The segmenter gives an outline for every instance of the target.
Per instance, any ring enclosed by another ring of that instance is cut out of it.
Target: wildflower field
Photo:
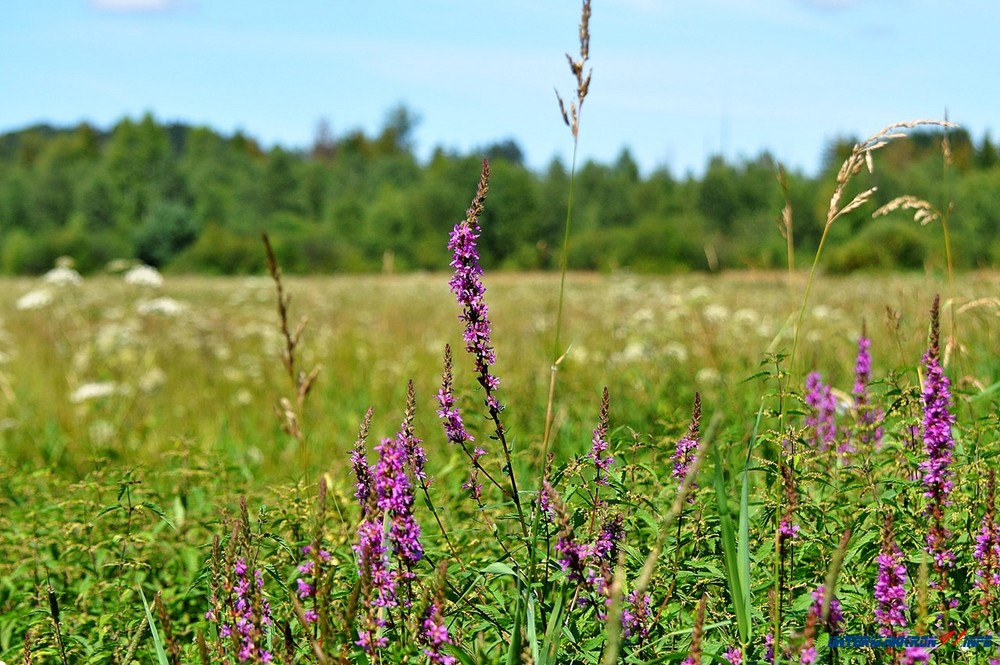
[[[894,124],[855,146],[838,174],[810,272],[796,268],[791,204],[774,213],[788,246],[789,271],[658,276],[567,273],[565,252],[571,241],[573,167],[560,273],[502,274],[480,260],[491,168],[468,174],[470,207],[441,222],[440,241],[452,258],[435,273],[321,278],[283,276],[267,235],[260,246],[270,273],[241,279],[165,275],[137,262],[115,261],[104,272],[81,277],[66,260],[42,277],[4,279],[0,305],[0,663],[594,663],[1000,663],[1000,539],[995,498],[1000,434],[1000,274],[954,272],[948,222],[953,207],[903,195],[873,213],[911,216],[942,235],[943,270],[929,262],[924,273],[827,277],[817,268],[831,228],[840,218],[870,216],[875,187],[866,189],[878,149],[924,125],[951,127],[947,122],[916,121]],[[577,93],[559,108],[576,144],[587,91],[590,2],[583,2],[579,60],[567,55]]]
[[[949,292],[948,280],[927,275],[817,279],[802,316],[796,358],[788,358],[806,278],[746,273],[658,278],[570,273],[549,438],[545,434],[558,275],[478,274],[468,245],[453,275],[281,279],[287,310],[283,328],[273,279],[159,278],[139,270],[78,279],[67,268],[38,279],[6,280],[1,309],[2,392],[0,658],[9,662],[403,662],[672,662],[813,662],[891,662],[893,649],[827,648],[830,635],[990,635],[1000,614],[997,529],[993,509],[997,452],[997,275],[960,274],[931,325],[935,294]],[[934,651],[941,662],[985,662],[996,650],[945,645]],[[454,365],[442,384],[447,346]],[[475,243],[471,232],[452,241]]]

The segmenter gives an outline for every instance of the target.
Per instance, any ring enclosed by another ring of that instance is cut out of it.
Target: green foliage
[[[438,148],[426,165],[416,161],[412,133],[420,118],[404,107],[396,107],[374,137],[358,131],[335,137],[327,127],[309,152],[276,147],[265,150],[243,133],[225,137],[208,128],[161,124],[151,116],[122,120],[106,133],[84,124],[72,129],[32,128],[0,136],[0,246],[14,245],[0,265],[5,273],[40,273],[52,267],[48,259],[70,253],[83,271],[99,270],[105,258],[136,258],[178,272],[243,273],[260,264],[249,255],[261,231],[303,248],[321,237],[332,246],[309,252],[312,258],[290,259],[287,269],[293,272],[361,272],[439,269],[446,254],[440,235],[441,221],[453,221],[482,155],[493,157],[494,181],[484,221],[497,232],[483,239],[483,257],[503,269],[556,269],[568,197],[568,173],[558,160],[538,174],[525,167],[522,149],[510,138],[465,155]],[[585,163],[578,171],[570,268],[600,270],[627,268],[646,273],[735,268],[772,269],[787,265],[786,244],[775,224],[783,203],[773,158],[767,154],[731,163],[713,156],[701,178],[676,179],[664,169],[643,175],[627,149],[611,164]],[[951,163],[942,164],[941,133],[918,132],[881,150],[874,175],[853,182],[844,195],[849,199],[866,187],[877,185],[876,205],[917,190],[943,211],[952,204],[953,261],[958,268],[992,267],[1000,253],[993,231],[997,207],[991,197],[1000,182],[997,151],[988,135],[977,146],[960,130],[949,132]],[[825,262],[830,270],[918,268],[925,264],[912,234],[872,223],[861,209],[831,229],[830,243],[851,246]],[[820,175],[788,174],[797,257],[807,257],[816,249],[837,169],[854,142],[843,140],[833,142]],[[936,230],[920,230],[927,260],[936,266],[944,261]],[[892,240],[887,248],[864,246],[859,238]]]

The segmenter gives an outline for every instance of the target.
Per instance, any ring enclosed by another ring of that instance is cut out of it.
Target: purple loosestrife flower
[[[915,665],[919,663],[926,663],[930,662],[930,654],[928,650],[922,647],[907,647],[900,655],[898,661],[899,665]]]
[[[743,661],[742,651],[738,647],[734,647],[723,653],[723,658],[731,665],[742,665]]]
[[[358,500],[361,508],[362,518],[367,514],[374,496],[374,479],[371,467],[367,461],[365,445],[370,424],[373,414],[373,409],[369,407],[359,429],[359,434],[351,455],[352,466],[356,480],[356,491],[354,495]]]
[[[479,262],[477,240],[480,234],[479,217],[482,212],[488,187],[489,171],[488,163],[484,161],[482,174],[476,196],[466,214],[466,219],[455,226],[449,240],[448,248],[454,254],[450,265],[455,271],[449,283],[450,289],[463,309],[460,319],[465,323],[464,339],[467,351],[474,357],[479,381],[487,393],[489,399],[499,386],[499,380],[490,370],[497,360],[491,342],[491,330],[488,307],[484,300],[485,290],[481,277],[483,272]],[[493,403],[491,409],[495,406],[497,411],[501,410],[498,403]]]
[[[558,561],[563,570],[568,573],[568,577],[571,581],[582,582],[586,580],[586,562],[591,553],[587,545],[576,542],[573,527],[565,505],[547,479],[543,483],[542,491],[550,505],[554,510],[559,528],[555,550],[559,557]]]
[[[815,613],[818,623],[823,623],[823,626],[829,634],[834,635],[839,634],[841,625],[844,618],[840,601],[834,596],[830,599],[829,611],[825,623],[822,622],[823,616],[823,606],[825,591],[825,585],[821,584],[812,592],[813,604],[810,609]]]
[[[950,504],[949,496],[953,487],[951,466],[953,455],[954,442],[951,431],[955,419],[948,409],[951,405],[950,384],[939,362],[939,297],[935,297],[931,312],[931,332],[929,348],[923,358],[924,373],[923,406],[923,436],[926,459],[919,464],[923,472],[924,496],[929,499],[925,514],[932,519],[926,542],[926,549],[933,557],[935,569],[941,578],[932,582],[932,588],[944,589],[947,576],[947,569],[953,567],[955,556],[946,546],[951,534],[944,524],[944,507]]]
[[[874,597],[877,603],[875,618],[879,628],[879,634],[883,636],[892,636],[897,634],[897,629],[904,628],[907,624],[905,615],[907,611],[905,585],[907,574],[902,554],[893,537],[891,518],[886,521],[884,529],[882,549],[877,558],[879,571],[874,590]]]
[[[1000,586],[1000,529],[997,525],[995,507],[996,485],[996,477],[995,470],[989,469],[986,496],[986,512],[981,529],[977,537],[973,557],[976,561],[975,576],[975,585],[981,594],[979,601],[984,611],[997,596],[997,590]]]
[[[430,603],[425,611],[420,633],[418,638],[426,647],[423,652],[430,662],[442,665],[454,665],[457,661],[455,657],[442,653],[441,649],[445,645],[453,644],[447,628],[444,623],[440,601],[436,599]]]
[[[626,638],[636,637],[641,644],[648,637],[650,628],[649,623],[651,616],[652,596],[648,593],[641,593],[636,589],[628,594],[622,613],[622,621],[623,633]]]
[[[673,476],[684,480],[699,451],[700,441],[701,401],[700,394],[696,392],[692,409],[692,417],[687,432],[677,443],[674,454],[674,463]],[[694,503],[693,491],[688,497],[688,503]],[[698,486],[693,482],[691,486],[692,491]]]
[[[419,540],[421,533],[420,528],[413,515],[414,489],[407,471],[411,459],[407,452],[415,445],[404,429],[394,438],[386,438],[376,447],[379,457],[375,470],[376,503],[379,511],[387,515],[390,521],[388,536],[392,551],[399,563],[396,572],[397,580],[410,580],[414,578],[413,568],[423,556],[423,550]]]
[[[302,602],[315,598],[317,581],[319,579],[321,566],[329,561],[331,557],[330,552],[307,544],[301,548],[302,553],[309,558],[297,567],[298,572],[303,576],[296,579],[297,595]],[[319,619],[316,611],[314,602],[313,606],[305,610],[304,617],[306,623],[311,623]]]
[[[617,563],[619,543],[623,540],[625,532],[624,527],[624,516],[620,513],[604,521],[592,549],[593,556],[599,561],[613,566]]]
[[[814,596],[814,604],[810,608],[808,614],[804,634],[804,640],[800,646],[798,651],[799,661],[800,665],[811,665],[816,662],[818,654],[815,645],[816,629],[819,618]],[[820,596],[820,612],[822,604],[822,596]]]
[[[357,555],[363,607],[362,622],[358,629],[359,638],[356,644],[362,647],[366,653],[371,654],[388,643],[387,638],[380,633],[386,624],[380,609],[396,606],[395,580],[389,569],[386,549],[384,544],[382,520],[380,516],[370,516],[362,521],[358,529],[358,543],[352,547]]]
[[[855,400],[856,424],[858,431],[858,441],[868,448],[881,446],[883,430],[881,423],[885,412],[871,403],[867,390],[871,380],[871,358],[870,351],[871,341],[865,334],[864,329],[858,341],[858,351],[855,370],[855,381],[852,393]]]
[[[764,659],[765,662],[773,665],[775,661],[775,641],[772,633],[767,633],[765,636],[765,645],[766,649]]]
[[[266,663],[272,661],[272,655],[265,648],[264,627],[272,625],[269,603],[262,593],[264,584],[263,575],[261,569],[255,569],[251,578],[250,570],[245,558],[236,559],[233,567],[235,596],[229,611],[229,622],[220,628],[220,635],[224,632],[226,636],[234,636],[239,649],[237,656],[240,662],[254,661]]]
[[[819,372],[813,371],[807,377],[806,387],[807,391],[805,399],[807,405],[811,408],[811,412],[806,418],[806,426],[812,429],[813,435],[812,439],[815,446],[821,451],[825,451],[834,443],[837,433],[837,429],[835,421],[836,401],[832,393],[831,387],[823,382]]]
[[[596,471],[595,482],[599,485],[607,485],[609,480],[608,470],[614,462],[614,458],[610,455],[604,455],[610,446],[606,439],[608,430],[609,392],[605,386],[603,393],[598,426],[593,431],[592,447],[589,456],[595,467]]]
[[[436,396],[439,406],[437,413],[442,422],[448,442],[460,446],[470,460],[472,466],[468,481],[462,485],[463,489],[469,490],[478,503],[482,500],[482,485],[479,481],[480,458],[485,455],[485,450],[477,447],[470,451],[468,445],[473,442],[474,438],[467,430],[460,412],[457,406],[453,390],[452,355],[450,345],[445,345],[444,368],[442,375],[442,385]]]

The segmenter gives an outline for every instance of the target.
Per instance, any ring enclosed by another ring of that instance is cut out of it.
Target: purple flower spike
[[[900,656],[898,661],[899,665],[915,665],[919,663],[928,663],[930,660],[930,654],[927,649],[920,647],[907,647]]]
[[[609,447],[609,443],[606,439],[608,430],[609,396],[608,390],[605,386],[603,393],[598,426],[593,431],[592,447],[589,456],[595,467],[596,471],[595,482],[599,485],[607,485],[609,478],[608,469],[614,464],[614,458],[610,455],[605,455]]]
[[[818,620],[827,631],[831,635],[839,634],[842,623],[844,619],[840,601],[835,596],[831,598],[830,602],[828,615],[825,623],[822,623],[823,605],[825,590],[825,585],[820,584],[812,593],[813,603],[811,608]]]
[[[905,615],[907,611],[905,585],[907,573],[902,554],[893,537],[891,520],[887,520],[884,528],[882,549],[877,558],[879,572],[874,591],[874,598],[878,604],[875,610],[875,617],[881,636],[895,636],[898,629],[904,628],[907,624]]]
[[[731,665],[742,665],[743,661],[742,651],[738,647],[734,647],[723,653],[723,658]]]
[[[819,450],[826,451],[835,441],[837,433],[837,428],[835,423],[836,401],[832,393],[831,387],[823,382],[819,372],[813,371],[807,376],[805,401],[812,411],[806,418],[806,426],[813,430],[813,442]]]
[[[697,456],[700,444],[701,401],[700,394],[696,393],[694,399],[692,411],[692,417],[687,432],[677,443],[674,455],[674,466],[673,475],[678,478],[683,479]],[[692,483],[692,489],[698,486]],[[689,499],[693,501],[693,497]]]
[[[649,593],[640,593],[635,589],[626,596],[625,606],[622,612],[622,624],[624,637],[635,638],[641,643],[648,637],[650,629],[649,623],[651,618],[652,598]]]
[[[858,351],[855,372],[855,382],[852,393],[855,400],[856,424],[858,431],[858,441],[868,448],[875,447],[880,447],[883,436],[883,429],[880,424],[885,416],[883,410],[871,404],[868,389],[871,379],[871,357],[870,352],[871,340],[866,337],[863,329],[858,341]]]
[[[986,512],[981,529],[977,537],[973,556],[976,562],[975,575],[975,586],[981,594],[979,602],[983,609],[987,610],[996,597],[1000,586],[1000,528],[997,523],[995,510],[996,478],[995,470],[989,469],[986,496]]]
[[[434,600],[428,606],[425,612],[419,637],[420,643],[427,645],[423,652],[428,659],[430,663],[436,663],[440,665],[454,665],[457,661],[455,657],[443,653],[441,649],[445,645],[453,644],[443,618],[439,600]]]
[[[450,266],[455,270],[449,285],[463,311],[459,317],[465,324],[464,339],[467,351],[474,357],[479,381],[490,397],[499,386],[499,380],[490,370],[497,360],[491,342],[491,330],[488,307],[484,300],[485,290],[481,277],[483,272],[479,262],[477,240],[480,234],[479,217],[482,212],[488,187],[489,171],[488,163],[484,161],[482,174],[476,196],[466,214],[466,219],[455,226],[449,240],[448,248],[454,254]],[[498,405],[497,412],[503,408]]]
[[[947,542],[951,535],[944,522],[944,507],[951,504],[949,496],[953,487],[951,466],[953,459],[954,442],[951,430],[956,418],[950,412],[951,400],[949,379],[945,376],[939,361],[939,297],[935,297],[931,312],[931,336],[929,348],[923,358],[924,373],[923,406],[923,436],[926,459],[920,463],[925,490],[924,495],[929,501],[925,513],[932,520],[926,539],[926,550],[932,555],[936,572],[940,574],[940,579],[933,581],[932,586],[940,589],[944,588],[947,575],[946,570],[954,565],[955,554],[948,549]]]

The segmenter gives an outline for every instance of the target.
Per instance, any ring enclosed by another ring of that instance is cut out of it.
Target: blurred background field
[[[60,284],[57,278],[6,279],[0,301],[0,379],[4,397],[0,421],[3,462],[17,469],[48,465],[69,477],[86,470],[94,457],[155,469],[172,453],[214,457],[245,471],[251,483],[301,478],[306,472],[299,444],[283,432],[274,407],[293,391],[279,359],[282,346],[273,281],[265,277],[219,278],[168,276],[160,286],[132,283],[108,274]],[[557,395],[558,454],[565,457],[584,451],[603,385],[611,390],[613,421],[645,433],[674,429],[684,421],[695,390],[702,392],[707,409],[738,420],[754,412],[761,393],[760,381],[745,382],[770,354],[790,351],[792,315],[796,314],[805,283],[775,272],[655,277],[620,274],[570,274],[565,338],[569,344]],[[447,455],[435,412],[445,343],[453,346],[460,369],[465,361],[458,313],[443,273],[402,276],[287,277],[292,323],[307,317],[299,367],[322,369],[302,417],[312,472],[342,465],[365,409],[375,405],[375,432],[392,433],[400,418],[407,380],[414,379],[419,430],[431,455]],[[797,369],[820,369],[833,385],[849,393],[856,339],[865,324],[872,340],[876,376],[917,363],[926,344],[926,313],[935,292],[944,295],[946,334],[954,311],[958,347],[947,350],[949,366],[959,385],[980,391],[998,379],[998,275],[972,272],[957,278],[952,302],[946,280],[922,275],[826,277],[819,280],[805,312]],[[530,449],[541,440],[558,276],[554,274],[500,274],[486,277],[503,398],[517,449]],[[473,384],[455,386],[474,405]]]

